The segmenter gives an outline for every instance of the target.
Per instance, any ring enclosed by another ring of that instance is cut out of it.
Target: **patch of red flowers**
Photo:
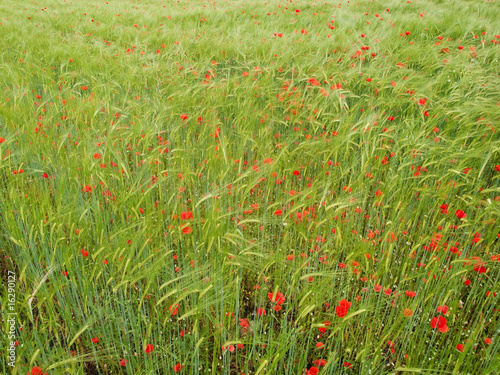
[[[48,373],[43,373],[42,369],[40,367],[36,366],[29,371],[28,371],[27,375],[48,375]]]
[[[285,297],[281,292],[277,291],[276,294],[274,294],[270,292],[268,294],[268,298],[273,302],[277,304],[272,308],[276,311],[282,310],[281,309],[282,307],[281,306],[285,301]]]
[[[442,333],[444,333],[448,331],[449,329],[447,325],[447,319],[441,316],[439,317],[435,317],[432,319],[430,324],[433,329],[438,328],[438,330]]]
[[[345,317],[346,316],[351,305],[351,303],[344,299],[340,301],[338,306],[336,306],[336,313],[339,318]]]
[[[173,368],[174,372],[179,372],[184,366],[182,364],[179,363],[175,365],[174,366]]]

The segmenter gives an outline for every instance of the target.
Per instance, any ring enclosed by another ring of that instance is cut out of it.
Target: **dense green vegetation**
[[[499,3],[492,1],[277,1],[67,1],[22,2],[6,0],[0,3],[0,263],[2,275],[2,329],[5,351],[0,360],[0,372],[16,374],[309,374],[495,374],[500,370],[500,154]],[[10,317],[15,314],[15,361],[8,360]]]

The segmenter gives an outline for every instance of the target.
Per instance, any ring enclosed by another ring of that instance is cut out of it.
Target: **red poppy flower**
[[[283,294],[282,293],[278,291],[274,296],[273,293],[269,292],[268,294],[268,298],[273,302],[277,303],[279,305],[283,304],[285,302],[285,298]]]
[[[274,213],[274,215],[279,216],[280,216],[284,213],[283,212],[281,209],[277,209]]]
[[[95,344],[96,344],[100,341],[99,340],[96,336],[95,338],[92,338],[92,342]]]
[[[313,367],[310,368],[307,374],[312,375],[316,375],[319,371],[319,369],[313,366]]]
[[[405,309],[403,312],[403,314],[405,317],[409,317],[413,315],[413,311],[409,309]]]
[[[349,309],[351,305],[351,303],[344,299],[343,299],[339,302],[339,306],[344,308]]]
[[[173,368],[174,372],[179,372],[184,366],[179,363],[175,365],[174,366]]]
[[[484,266],[485,262],[484,262],[479,259],[474,266],[474,271],[478,272],[479,273],[484,273],[486,272],[486,268]]]
[[[186,114],[181,114],[180,118],[182,119],[180,120],[184,120],[183,121],[188,119],[188,115]]]
[[[326,327],[330,326],[331,322],[330,321],[326,321],[324,322],[323,323],[324,327],[318,327],[319,332],[322,333],[326,332]]]
[[[316,345],[317,348],[320,349],[324,347],[324,343],[320,342],[319,341]]]
[[[318,366],[325,366],[326,364],[326,360],[322,359],[320,359],[312,361]]]
[[[448,312],[449,308],[448,306],[444,305],[442,306],[438,306],[437,308],[437,312],[440,313],[444,314],[444,315]]]
[[[0,144],[6,141],[4,137],[0,137]]]
[[[339,318],[345,317],[346,316],[348,312],[348,308],[344,306],[336,306],[336,313]]]
[[[178,305],[177,303],[174,307],[174,305],[170,305],[169,310],[169,311],[171,314],[172,315],[176,315],[178,312]]]
[[[84,257],[88,257],[89,253],[89,252],[84,249],[81,249],[82,256]]]
[[[465,351],[464,350],[464,345],[462,344],[457,344],[456,348],[461,352]]]
[[[485,338],[484,340],[485,344],[489,345],[490,343],[491,345],[492,340],[489,338]]]
[[[299,176],[300,175],[300,171],[296,170],[294,171],[293,172],[294,177],[295,176]]]
[[[42,369],[40,367],[36,366],[37,367],[33,367],[27,374],[28,375],[42,375],[43,373]]]
[[[447,319],[443,317],[439,316],[441,317],[437,317],[433,318],[430,324],[433,329],[438,328],[439,331],[443,333],[448,331],[449,329],[447,325],[446,326],[447,320]]]
[[[120,362],[121,367],[122,366],[126,366],[126,365],[128,361],[126,359],[122,359]]]
[[[96,153],[93,155],[94,159],[98,160],[96,159],[101,159],[102,157],[103,156],[99,153]]]
[[[188,226],[188,227],[183,228],[182,230],[183,234],[187,234],[192,233],[192,228]]]
[[[259,316],[267,315],[266,314],[266,310],[263,308],[259,308],[256,310],[256,314]]]
[[[235,350],[235,349],[234,345],[230,345],[228,349],[230,352],[234,352]]]
[[[461,219],[466,217],[466,213],[463,213],[465,212],[461,210],[457,210],[455,213],[455,214],[457,217],[457,218]]]
[[[86,86],[82,86],[81,89],[85,91],[89,88]]]
[[[146,347],[145,351],[146,353],[150,353],[154,350],[154,346],[152,344],[148,344]]]

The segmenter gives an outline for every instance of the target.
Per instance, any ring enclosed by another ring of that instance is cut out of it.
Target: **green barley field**
[[[499,76],[500,6],[496,1],[477,0],[269,1],[56,0],[0,1],[0,196],[1,343],[0,374],[194,374],[254,375],[423,374],[500,374],[500,80]]]

